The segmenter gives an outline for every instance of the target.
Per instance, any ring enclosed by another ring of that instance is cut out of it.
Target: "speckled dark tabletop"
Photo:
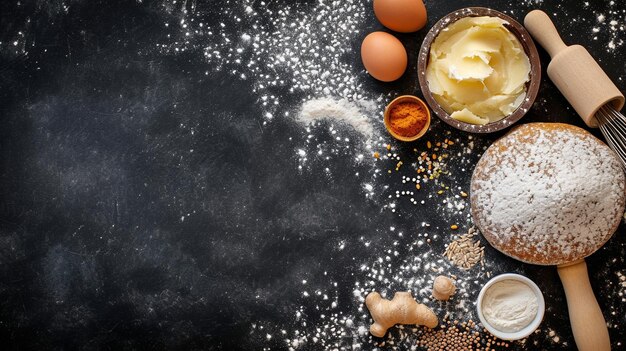
[[[349,139],[333,150],[335,136],[319,126],[308,132],[291,118],[280,118],[279,112],[296,111],[307,92],[290,90],[290,80],[272,92],[282,98],[270,121],[259,86],[220,65],[205,48],[226,35],[237,37],[260,29],[246,26],[246,15],[264,8],[297,19],[315,10],[318,1],[160,1],[12,0],[0,3],[0,336],[3,349],[23,350],[98,349],[350,349],[416,345],[395,330],[390,335],[398,341],[384,344],[359,331],[370,321],[354,289],[364,283],[368,290],[412,290],[419,301],[429,301],[427,281],[397,279],[399,273],[408,277],[404,263],[429,251],[437,260],[450,238],[450,224],[459,223],[461,232],[469,229],[468,208],[443,215],[434,186],[414,194],[422,206],[399,200],[393,213],[387,199],[402,187],[401,175],[413,176],[414,149],[425,149],[425,141],[409,145],[395,143],[384,132],[362,162],[352,161],[364,152],[358,134],[342,128],[338,134]],[[521,20],[530,9],[541,8],[552,14],[566,42],[585,45],[624,92],[626,85],[625,47],[626,5],[618,1],[427,1],[429,25],[452,10],[471,5],[493,7]],[[489,273],[519,272],[533,279],[545,293],[547,311],[541,329],[524,343],[513,343],[508,349],[563,350],[574,348],[562,289],[555,268],[524,265],[486,247],[486,265],[468,273],[442,263],[445,272],[472,283],[450,308],[456,310],[456,318],[472,318],[473,301]],[[620,275],[626,274],[626,234],[622,225],[609,243],[587,260],[592,283],[607,320],[614,349],[624,349],[626,312]],[[406,93],[420,95],[415,71],[417,50],[426,32],[399,36],[409,52],[410,68],[398,83],[379,84],[364,73],[357,50],[364,34],[382,28],[369,10],[371,3],[351,0],[364,13],[347,45],[352,49],[340,59],[350,66],[366,96],[384,96],[378,103],[381,112],[387,98]],[[536,104],[523,121],[556,121],[583,124],[545,76]],[[475,137],[475,150],[463,158],[466,164],[449,159],[453,185],[467,190],[472,168],[483,148],[501,134]],[[303,169],[299,152],[310,135],[334,152],[327,158],[312,158]],[[453,139],[467,145],[469,136],[434,120],[428,140]],[[396,173],[392,160],[374,160],[370,154],[389,142],[406,164]],[[182,49],[190,17],[213,29]],[[386,278],[373,279],[371,271],[378,259],[387,260]],[[366,196],[363,183],[373,184],[376,195]],[[431,239],[425,246],[414,244],[427,233]],[[447,309],[430,302],[442,317]],[[422,266],[414,272],[416,278],[424,275]],[[548,56],[541,50],[545,73]],[[257,23],[271,23],[272,18],[259,18]]]

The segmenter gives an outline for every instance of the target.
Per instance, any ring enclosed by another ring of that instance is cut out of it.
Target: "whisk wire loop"
[[[610,147],[616,152],[622,162],[622,166],[626,169],[626,117],[614,109],[610,104],[606,104],[597,111],[595,115],[599,123],[600,129]]]

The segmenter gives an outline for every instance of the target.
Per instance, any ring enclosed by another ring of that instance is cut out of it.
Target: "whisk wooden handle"
[[[595,115],[599,108],[610,102],[618,112],[624,105],[624,96],[606,74],[585,48],[579,45],[566,46],[561,39],[554,25],[547,14],[539,10],[533,10],[526,16],[524,23],[531,34],[548,52],[553,57],[547,69],[548,75],[557,87],[589,127],[598,127],[598,122]]]

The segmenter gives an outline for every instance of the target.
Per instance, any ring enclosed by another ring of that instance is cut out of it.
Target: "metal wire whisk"
[[[618,155],[622,162],[622,166],[626,169],[626,117],[619,112],[615,110],[611,104],[605,104],[596,112],[595,116],[598,120],[601,131],[609,145]]]

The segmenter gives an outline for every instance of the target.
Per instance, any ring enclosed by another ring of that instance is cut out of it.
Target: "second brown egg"
[[[387,32],[372,32],[363,40],[361,48],[361,56],[363,64],[370,75],[381,81],[388,82],[393,81],[401,77],[405,71],[407,66],[407,53],[402,43],[395,37]]]
[[[375,14],[378,20],[386,27],[395,31],[405,33],[414,32],[424,27],[427,21],[427,14],[425,6],[422,0],[374,0],[373,5]]]

